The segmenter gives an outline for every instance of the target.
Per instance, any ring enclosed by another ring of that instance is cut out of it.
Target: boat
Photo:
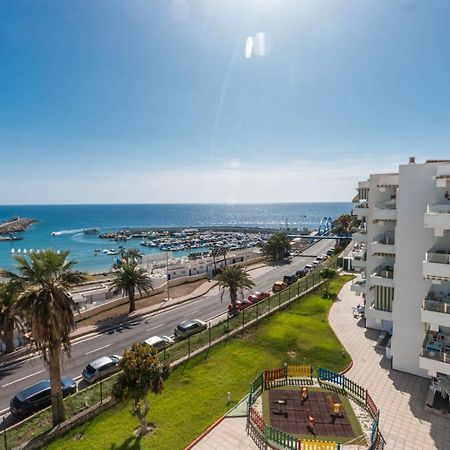
[[[92,227],[94,228],[84,228],[83,231],[84,234],[98,234],[100,231],[100,229],[96,227]]]

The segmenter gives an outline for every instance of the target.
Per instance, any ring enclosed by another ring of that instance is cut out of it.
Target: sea
[[[84,234],[82,229],[98,227],[101,232],[116,231],[126,227],[130,229],[142,227],[202,227],[223,225],[283,229],[287,225],[291,228],[318,228],[322,217],[334,218],[351,211],[351,203],[278,203],[274,204],[134,204],[68,205],[0,205],[0,221],[16,216],[36,219],[38,222],[30,226],[27,231],[19,234],[24,239],[17,241],[0,241],[0,268],[13,270],[16,264],[14,255],[45,249],[66,250],[70,251],[70,258],[78,261],[77,269],[93,273],[109,270],[118,257],[94,252],[98,250],[117,248],[121,245],[125,247],[138,247],[145,255],[161,251],[157,248],[140,246],[141,239],[132,239],[125,242],[117,242],[100,239],[98,235]],[[174,256],[182,256],[189,251],[180,251]]]

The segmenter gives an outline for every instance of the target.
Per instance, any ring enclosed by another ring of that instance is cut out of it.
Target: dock
[[[4,221],[0,222],[0,234],[9,234],[26,231],[30,225],[37,222],[37,219],[27,218],[13,217],[15,218],[8,219]]]

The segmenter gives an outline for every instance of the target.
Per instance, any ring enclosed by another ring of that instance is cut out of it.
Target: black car
[[[305,277],[308,273],[308,269],[304,267],[298,270],[297,270],[295,274],[297,278],[301,278]]]
[[[13,415],[18,418],[23,418],[33,413],[50,405],[51,403],[51,399],[50,380],[44,380],[26,388],[17,394],[10,402],[10,410]],[[76,392],[77,388],[76,382],[72,379],[67,377],[61,377],[61,383],[62,391],[64,397]]]
[[[290,285],[296,282],[298,278],[297,277],[296,275],[285,275],[282,281],[288,285]]]

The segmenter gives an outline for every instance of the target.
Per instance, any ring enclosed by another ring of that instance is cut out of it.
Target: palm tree
[[[221,302],[226,289],[229,290],[230,298],[233,312],[236,310],[236,303],[239,295],[243,298],[245,289],[250,289],[256,284],[251,279],[246,271],[240,267],[233,265],[235,266],[229,266],[223,269],[217,278],[221,294]]]
[[[122,256],[128,263],[131,262],[137,264],[141,262],[142,262],[143,256],[144,256],[140,249],[133,247],[134,248],[129,248],[124,251]]]
[[[265,255],[270,256],[273,260],[278,261],[285,257],[291,248],[291,244],[289,239],[286,233],[282,232],[278,232],[273,234],[263,246],[263,252]]]
[[[69,288],[85,280],[87,275],[72,268],[77,262],[73,260],[68,260],[68,252],[57,253],[51,249],[37,254],[32,254],[29,260],[21,256],[16,256],[18,274],[8,272],[2,273],[14,282],[20,283],[23,289],[17,301],[15,310],[21,313],[29,326],[31,331],[32,341],[38,350],[42,352],[42,356],[49,369],[53,427],[64,421],[64,408],[61,384],[61,373],[60,362],[62,350],[70,356],[70,333],[74,326],[74,310],[75,304],[69,294]]]
[[[129,314],[135,311],[135,297],[136,289],[142,296],[142,292],[149,293],[153,288],[151,279],[145,270],[141,268],[135,263],[131,262],[127,262],[121,266],[121,267],[115,274],[115,279],[109,284],[109,289],[114,291],[115,294],[120,293],[129,297]]]
[[[14,329],[23,329],[23,325],[15,309],[16,304],[19,296],[19,284],[12,282],[0,283],[0,336],[5,345],[5,353],[11,353],[14,349]]]

